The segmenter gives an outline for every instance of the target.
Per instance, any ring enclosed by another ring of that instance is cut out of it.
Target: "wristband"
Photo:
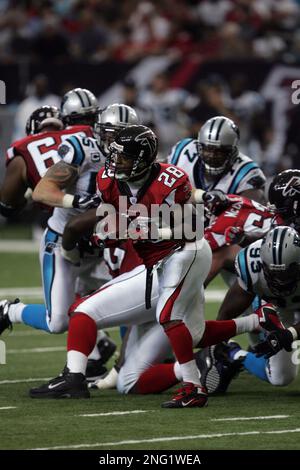
[[[66,194],[63,196],[62,203],[62,207],[65,208],[73,208],[73,206],[74,196],[70,194]]]
[[[167,227],[163,228],[159,228],[158,230],[158,233],[159,239],[164,240],[170,240],[172,238],[173,234],[171,228]]]
[[[32,199],[32,193],[33,193],[32,189],[28,187],[24,195],[24,197],[27,201],[28,200]]]
[[[293,327],[289,327],[288,329],[291,333],[293,337],[293,340],[297,340],[298,338],[298,334],[295,328]]]
[[[200,189],[196,189],[193,194],[193,196],[195,203],[201,203],[205,202],[203,200],[203,195],[205,192],[204,190]]]

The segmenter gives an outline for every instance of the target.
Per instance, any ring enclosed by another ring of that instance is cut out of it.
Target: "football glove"
[[[289,352],[292,351],[292,344],[294,340],[291,332],[287,329],[279,329],[270,332],[267,337],[266,340],[256,345],[254,349],[257,357],[263,356],[268,359],[279,352],[280,350],[284,349]]]
[[[208,191],[203,194],[203,200],[205,205],[209,210],[209,211],[215,215],[217,215],[224,211],[228,206],[229,205],[229,201],[226,194],[223,191],[219,190],[211,190],[213,191]]]
[[[73,208],[82,209],[88,209],[98,207],[101,201],[101,200],[98,195],[88,196],[83,196],[76,194],[73,199],[72,204]]]
[[[225,243],[228,247],[230,245],[242,243],[242,242],[245,238],[244,232],[242,228],[240,227],[231,226],[226,228],[224,235],[225,235]]]
[[[78,248],[76,247],[70,250],[67,250],[62,247],[61,248],[61,253],[64,259],[70,263],[76,266],[80,266],[80,252]]]

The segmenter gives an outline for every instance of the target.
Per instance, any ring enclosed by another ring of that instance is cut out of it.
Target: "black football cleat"
[[[195,361],[201,375],[201,384],[205,386],[207,390],[209,395],[216,393],[219,389],[221,382],[221,378],[223,366],[222,362],[217,362],[214,356],[214,352],[215,346],[211,346],[203,349],[194,354]]]
[[[86,380],[89,382],[94,382],[100,379],[105,377],[107,374],[107,369],[104,365],[103,367],[102,359],[97,360],[89,359],[87,363],[86,374]]]
[[[103,365],[112,357],[115,352],[117,347],[116,345],[108,335],[107,333],[106,336],[102,338],[98,341],[97,346],[99,351],[101,364]]]
[[[168,401],[161,404],[161,408],[181,408],[202,407],[207,406],[208,394],[206,388],[202,386],[198,386],[192,383],[183,383],[182,387],[177,390],[176,393],[172,399]]]
[[[195,354],[196,363],[201,375],[201,384],[207,388],[209,395],[226,392],[231,382],[243,369],[241,360],[233,360],[229,353],[242,348],[237,343],[231,342],[228,343],[224,342],[217,345],[207,347]]]
[[[6,300],[1,301],[0,304],[0,335],[7,329],[13,330],[12,329],[12,323],[9,318],[8,314],[10,305],[19,303],[20,301],[19,299],[15,299],[13,302]]]
[[[90,398],[90,395],[84,375],[80,373],[75,373],[67,372],[63,375],[61,375],[51,380],[47,383],[39,387],[30,389],[29,394],[31,398],[43,399],[45,398],[52,399],[71,398],[75,399],[84,398]]]

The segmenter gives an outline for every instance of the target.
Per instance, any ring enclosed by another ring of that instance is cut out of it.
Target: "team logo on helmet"
[[[290,197],[293,196],[298,193],[299,195],[300,193],[300,178],[296,176],[293,176],[288,182],[285,186],[282,191],[282,195]],[[275,185],[275,190],[283,188],[279,185],[277,185],[276,187]]]
[[[149,137],[149,132],[148,130],[140,134],[135,137],[135,141],[140,143],[143,146],[148,146],[151,153],[152,154],[155,152],[156,148],[156,143],[154,139],[152,137],[151,139],[152,135],[151,133],[150,138]]]

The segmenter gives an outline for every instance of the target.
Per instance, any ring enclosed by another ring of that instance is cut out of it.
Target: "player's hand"
[[[133,240],[148,240],[146,239],[156,240],[159,238],[158,231],[158,227],[154,220],[146,217],[139,216],[132,220],[129,224],[127,231],[128,237]]]
[[[254,349],[257,357],[265,356],[265,358],[269,358],[276,354],[281,350],[284,349],[289,352],[292,350],[292,344],[294,340],[291,332],[287,329],[279,329],[270,332],[267,337],[266,340],[256,345]]]
[[[202,195],[205,206],[209,209],[209,211],[214,214],[217,215],[224,211],[228,206],[229,205],[229,201],[226,194],[223,191],[219,190],[213,190],[211,191],[207,191]]]
[[[70,263],[76,266],[80,266],[80,253],[78,248],[76,247],[70,250],[67,250],[62,247],[61,248],[61,253],[64,259]]]
[[[224,233],[225,237],[225,243],[228,247],[230,245],[242,243],[242,242],[245,238],[244,230],[240,227],[230,226],[231,227],[227,227]]]
[[[88,209],[98,207],[101,201],[101,200],[98,195],[88,196],[83,196],[76,194],[74,197],[72,204],[73,207],[79,209]]]

